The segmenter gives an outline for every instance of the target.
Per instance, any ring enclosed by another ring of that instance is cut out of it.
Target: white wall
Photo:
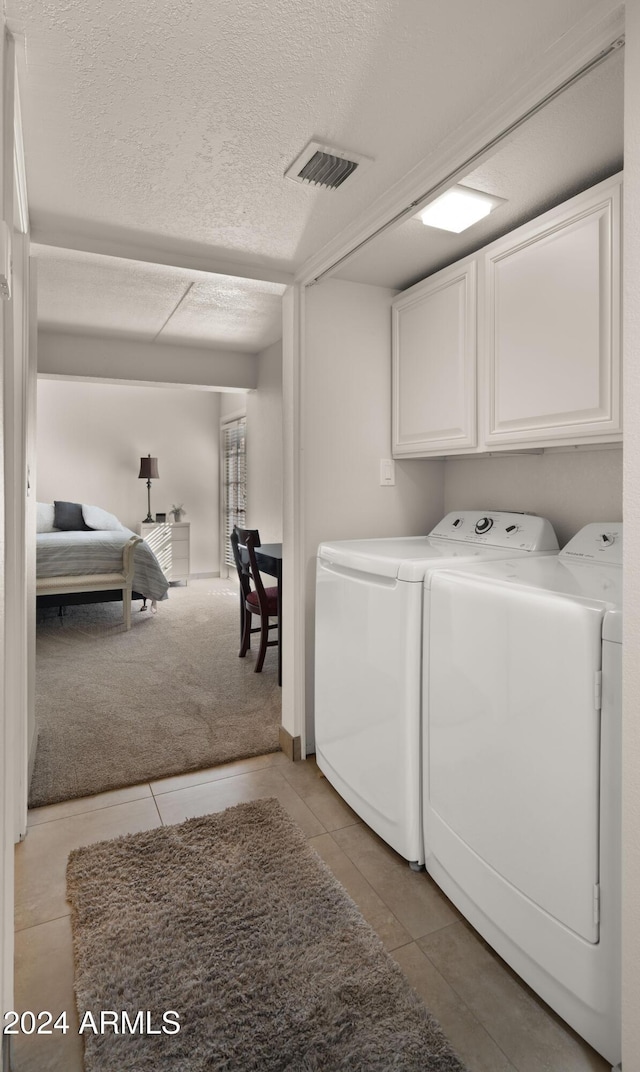
[[[42,374],[142,384],[149,382],[170,385],[206,386],[212,388],[232,388],[253,389],[257,381],[257,356],[253,354],[130,340],[98,336],[40,331],[38,345],[38,370]]]
[[[314,658],[315,554],[321,540],[418,534],[427,532],[441,518],[444,502],[444,462],[437,460],[414,460],[396,463],[396,486],[383,488],[379,482],[379,459],[391,457],[391,327],[390,306],[394,290],[333,280],[307,288],[305,295],[300,414],[302,442],[300,463],[306,620],[305,624],[307,752],[313,748],[313,664]]]
[[[617,521],[622,519],[622,449],[601,449],[596,450],[549,453],[538,455],[476,457],[468,459],[450,458],[445,463],[445,511],[465,509],[523,510],[546,517],[552,522],[561,547],[584,525],[592,521]]]
[[[219,394],[209,391],[40,379],[38,385],[38,424],[37,501],[70,500],[98,505],[117,515],[125,526],[132,528],[147,515],[147,482],[138,478],[140,457],[150,454],[158,458],[159,480],[151,482],[151,513],[167,512],[173,504],[183,503],[191,529],[191,573],[217,573],[219,569]]]
[[[220,416],[221,420],[233,418],[246,413],[247,407],[247,393],[222,393],[220,396]]]
[[[640,254],[640,5],[629,3],[626,8],[625,85],[625,120],[624,261],[623,265],[624,295],[623,337],[624,341],[625,459],[624,484],[625,536],[625,592],[623,710],[623,1063],[625,1072],[633,1072],[640,1068],[640,883],[640,479]]]
[[[247,527],[259,529],[262,542],[281,542],[283,527],[283,454],[282,355],[282,343],[278,342],[259,354],[258,365],[257,390],[246,395],[247,437]]]

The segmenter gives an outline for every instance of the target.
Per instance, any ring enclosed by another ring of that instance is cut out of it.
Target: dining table
[[[278,614],[278,642],[277,646],[278,658],[278,685],[282,685],[282,543],[267,543],[254,548],[256,561],[261,573],[276,578],[278,594],[277,598]]]

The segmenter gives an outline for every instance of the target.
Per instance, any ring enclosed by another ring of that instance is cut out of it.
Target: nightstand
[[[183,581],[188,584],[190,564],[190,522],[169,523],[143,522],[138,524],[137,531],[149,545],[156,556],[165,575],[170,582]]]

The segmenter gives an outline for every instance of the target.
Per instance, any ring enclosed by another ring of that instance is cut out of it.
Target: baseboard
[[[189,580],[215,578],[220,578],[220,571],[214,571],[210,572],[189,573]]]
[[[301,736],[294,737],[282,726],[279,727],[279,742],[282,752],[292,761],[296,762],[301,760]]]

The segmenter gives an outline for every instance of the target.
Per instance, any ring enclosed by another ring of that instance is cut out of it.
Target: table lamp
[[[157,459],[149,455],[140,459],[140,467],[139,478],[147,480],[148,502],[148,513],[143,523],[153,522],[153,518],[151,514],[150,505],[150,500],[151,480],[159,478]]]

